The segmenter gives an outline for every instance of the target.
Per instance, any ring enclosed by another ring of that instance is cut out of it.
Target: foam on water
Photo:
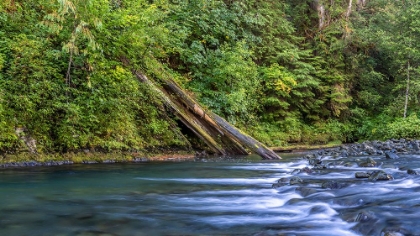
[[[8,217],[0,218],[0,235],[46,235],[46,228],[51,235],[87,235],[91,232],[113,235],[259,235],[379,235],[387,227],[398,227],[416,235],[417,224],[420,220],[420,185],[419,176],[411,176],[396,168],[386,168],[386,172],[395,176],[395,180],[374,182],[366,179],[354,179],[355,172],[377,170],[381,168],[361,168],[356,165],[347,168],[337,163],[326,169],[317,169],[310,174],[291,172],[306,167],[311,168],[307,160],[301,159],[288,162],[226,162],[144,163],[140,165],[72,166],[43,169],[42,171],[22,170],[9,174],[12,170],[0,172],[0,189],[4,194],[0,196],[0,212]],[[298,175],[304,182],[293,186],[287,182],[274,188],[270,187],[281,178],[290,178]],[[333,189],[323,187],[323,182],[336,181],[346,183],[344,187]],[[420,169],[419,156],[407,156],[413,169]],[[322,160],[338,161],[333,156]],[[375,161],[393,162],[376,158]],[[363,220],[356,221],[361,214]],[[404,161],[398,160],[399,166]]]
[[[271,184],[277,180],[277,178],[259,178],[254,179],[250,178],[251,179],[243,178],[207,178],[209,179],[203,178],[145,178],[137,177],[134,179],[152,181],[173,182],[180,182],[194,184],[211,184],[232,185],[239,185],[260,184]]]

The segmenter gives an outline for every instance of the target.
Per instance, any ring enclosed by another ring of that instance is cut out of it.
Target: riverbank
[[[57,154],[33,154],[25,152],[10,154],[4,154],[0,156],[0,168],[12,168],[42,166],[55,166],[77,164],[119,163],[131,163],[155,161],[181,161],[192,160],[195,158],[206,158],[209,156],[204,152],[196,152],[180,150],[159,150],[161,151],[139,152],[115,152],[111,153],[97,152],[85,152]],[[300,152],[313,153],[317,156],[332,156],[336,157],[340,156],[344,157],[351,156],[374,155],[386,155],[386,153],[400,153],[407,154],[420,152],[420,140],[392,139],[385,141],[366,141],[362,143],[345,144],[335,143],[331,143],[323,145],[314,145],[296,144],[285,147],[271,147],[276,152]]]
[[[0,161],[0,168],[16,168],[23,167],[46,166],[56,166],[77,164],[120,163],[132,163],[154,161],[181,161],[195,159],[195,154],[187,151],[164,151],[166,152],[152,153],[146,153],[116,152],[112,153],[94,152],[67,153],[61,154],[32,154],[25,152],[26,153],[6,154],[2,155]]]

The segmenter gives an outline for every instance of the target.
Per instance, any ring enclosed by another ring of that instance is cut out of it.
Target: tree
[[[408,105],[416,101],[411,98],[416,98],[410,94],[419,93],[418,81],[414,78],[418,75],[420,55],[419,45],[420,35],[420,4],[416,1],[407,0],[409,1],[402,1],[388,2],[378,1],[374,2],[379,9],[379,13],[370,20],[370,30],[374,32],[372,40],[383,55],[387,57],[389,67],[386,73],[397,79],[397,85],[393,90],[399,94],[396,98],[395,103],[402,103],[403,110],[398,112],[405,118],[411,108],[417,109]]]

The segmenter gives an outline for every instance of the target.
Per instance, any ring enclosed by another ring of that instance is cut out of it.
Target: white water
[[[277,188],[270,187],[281,178],[291,178],[293,170],[310,167],[306,160],[293,159],[288,161],[269,162],[244,160],[236,162],[231,161],[166,163],[148,163],[125,165],[93,165],[7,170],[0,170],[0,235],[381,235],[388,230],[408,235],[420,235],[417,225],[420,220],[420,185],[418,176],[410,176],[395,168],[383,169],[394,176],[395,180],[373,182],[353,178],[356,171],[375,170],[379,168],[344,167],[338,164],[329,169],[309,174],[297,174],[305,182],[300,186],[287,184]],[[322,183],[332,180],[347,183],[346,187],[339,189],[322,189]],[[419,167],[418,157],[408,157],[410,165],[415,169]],[[406,165],[401,159],[397,165]]]

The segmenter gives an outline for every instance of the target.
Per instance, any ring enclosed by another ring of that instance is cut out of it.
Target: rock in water
[[[385,152],[385,155],[387,159],[398,159],[399,157],[396,153],[390,152]]]
[[[338,182],[336,181],[327,181],[322,184],[322,188],[327,189],[339,189],[343,188],[347,186],[347,184]]]
[[[373,167],[377,164],[376,163],[371,157],[369,157],[366,159],[367,160],[358,164],[360,168],[361,167]]]
[[[296,191],[301,193],[300,194],[304,197],[305,197],[312,194],[317,192],[317,190],[313,188],[303,187],[300,187],[296,188]]]
[[[369,177],[368,179],[373,181],[382,180],[393,180],[393,177],[385,172],[381,170],[376,170],[378,171],[373,171]]]
[[[416,171],[412,169],[408,169],[407,172],[407,174],[412,175],[418,175],[420,174]]]
[[[313,170],[307,167],[305,167],[301,169],[300,172],[301,173],[305,173],[310,174],[314,171]]]
[[[290,185],[294,185],[298,184],[303,183],[303,180],[300,178],[296,176],[295,176],[291,178],[289,183]]]
[[[413,149],[415,149],[413,150],[417,152],[420,151],[420,149],[419,144],[415,141],[413,141],[411,143]]]
[[[356,172],[355,175],[356,178],[369,178],[370,176],[371,175],[365,172]]]

